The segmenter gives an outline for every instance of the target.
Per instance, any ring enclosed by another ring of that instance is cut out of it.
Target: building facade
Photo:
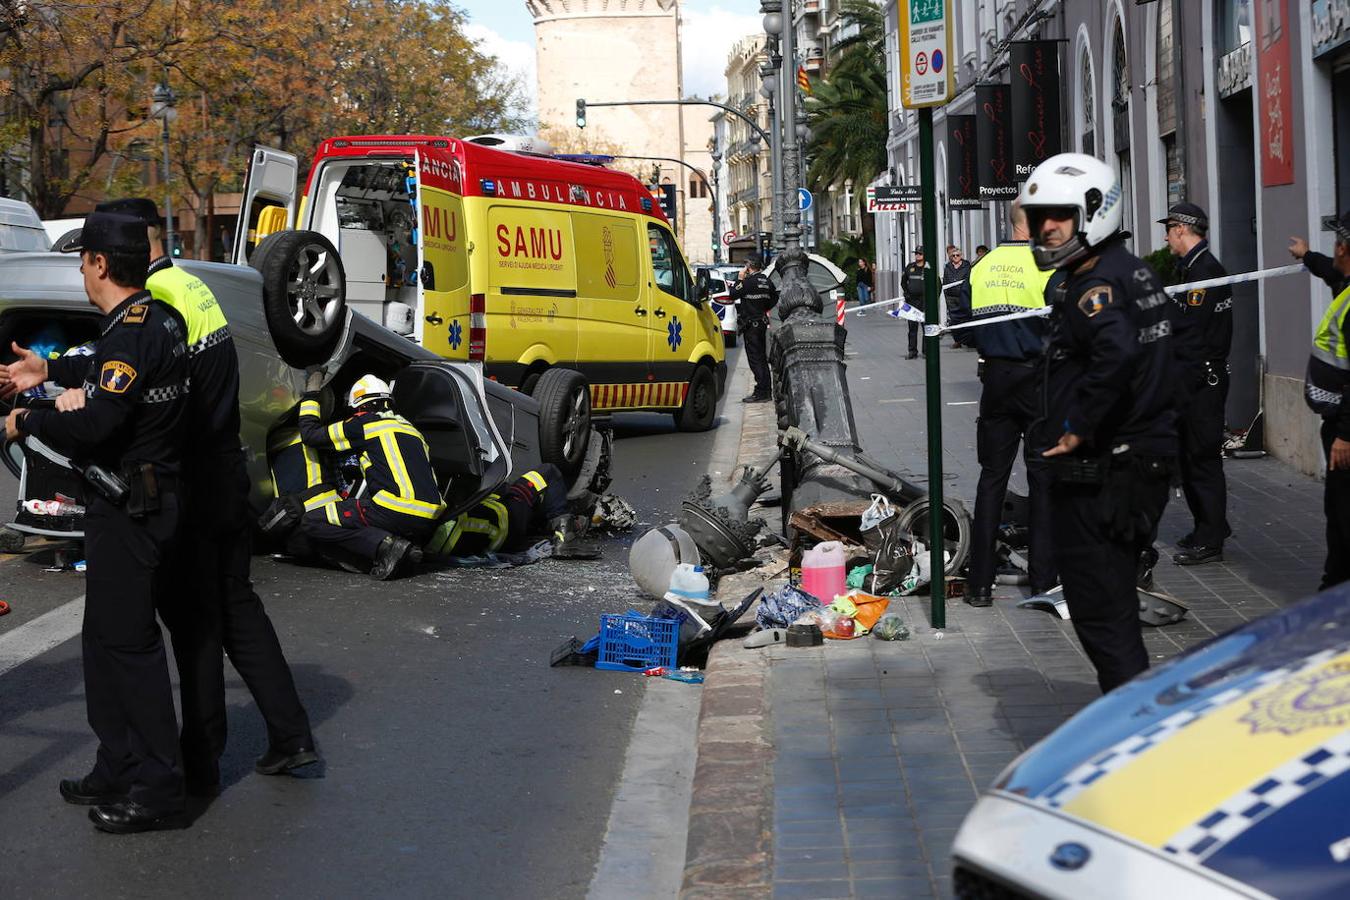
[[[746,122],[736,116],[726,116],[726,144],[723,150],[728,172],[727,205],[728,230],[736,233],[736,249],[759,249],[759,235],[773,231],[772,177],[769,148],[757,139]],[[764,34],[745,37],[734,45],[729,55],[726,73],[728,93],[727,104],[743,112],[767,132],[769,128],[769,105],[760,92],[762,80],[760,68],[767,63]]]
[[[1172,203],[1188,199],[1209,211],[1212,249],[1231,273],[1286,266],[1290,236],[1307,236],[1313,248],[1329,253],[1332,239],[1322,220],[1350,207],[1350,3],[1345,0],[970,0],[954,4],[958,96],[934,114],[939,244],[956,243],[971,257],[975,244],[993,245],[1007,236],[1007,202],[986,202],[976,209],[953,208],[947,192],[947,116],[974,113],[976,83],[1009,83],[1008,48],[1011,40],[1059,39],[1063,149],[1089,153],[1113,164],[1121,178],[1131,250],[1142,256],[1165,247],[1162,227],[1156,224]],[[1313,474],[1323,466],[1316,419],[1302,401],[1302,381],[1314,328],[1331,299],[1325,285],[1301,274],[1235,286],[1228,426],[1237,432],[1254,426],[1267,451]],[[890,85],[890,170],[878,182],[919,183],[918,114],[900,108],[897,3],[887,8]],[[897,291],[898,275],[920,236],[917,210],[878,215],[878,268],[883,290]]]

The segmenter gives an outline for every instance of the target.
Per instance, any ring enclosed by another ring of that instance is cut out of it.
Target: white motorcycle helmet
[[[366,374],[353,383],[347,395],[348,406],[353,409],[357,409],[366,403],[378,400],[389,400],[391,395],[391,385],[373,374]]]
[[[1112,166],[1090,155],[1075,153],[1062,153],[1048,159],[1036,167],[1026,182],[1018,199],[1020,206],[1027,212],[1031,231],[1030,242],[1036,263],[1041,270],[1064,268],[1076,262],[1121,230],[1123,215],[1122,193],[1119,181]],[[1074,236],[1058,247],[1050,248],[1041,244],[1038,211],[1050,208],[1075,210]]]

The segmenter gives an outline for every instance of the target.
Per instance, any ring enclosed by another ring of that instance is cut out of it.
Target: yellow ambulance
[[[710,429],[726,379],[725,349],[717,315],[697,294],[694,280],[658,203],[636,178],[619,171],[455,139],[425,136],[355,136],[332,138],[321,143],[299,199],[297,158],[269,148],[254,148],[235,240],[235,261],[275,271],[278,290],[264,292],[267,320],[280,348],[297,365],[321,360],[331,351],[348,308],[448,359],[481,363],[487,376],[532,394],[550,369],[574,370],[589,388],[573,402],[600,412],[650,410],[670,412],[681,430]]]

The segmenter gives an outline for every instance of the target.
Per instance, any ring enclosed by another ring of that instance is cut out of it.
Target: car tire
[[[737,346],[738,338],[736,333],[724,333],[724,345],[728,348],[733,348]]]
[[[676,426],[679,430],[689,432],[700,432],[709,430],[716,420],[717,398],[716,380],[711,369],[703,364],[695,368],[684,403],[680,409],[673,414]]]
[[[339,340],[345,320],[345,272],[337,251],[326,237],[313,231],[288,231],[268,236],[254,253],[262,277],[264,313],[273,339],[284,360],[292,366],[302,367],[324,362]]]
[[[542,375],[540,372],[532,372],[525,375],[518,388],[520,392],[533,397]]]
[[[539,403],[539,433],[541,459],[557,466],[569,481],[577,475],[585,461],[591,432],[591,412],[589,387],[584,376],[574,370],[562,368],[550,368],[539,376],[531,394]]]
[[[951,498],[944,498],[944,534],[945,550],[951,557],[945,568],[946,574],[955,574],[961,571],[969,557],[972,544],[972,518],[963,503]],[[926,544],[930,541],[928,520],[930,503],[928,497],[924,496],[903,508],[899,514],[895,528],[911,534]]]
[[[261,273],[266,257],[276,245],[279,239],[292,232],[280,231],[265,236],[254,248],[248,256],[248,264]]]

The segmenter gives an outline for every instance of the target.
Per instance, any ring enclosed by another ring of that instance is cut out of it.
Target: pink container
[[[847,593],[845,563],[845,552],[842,543],[830,541],[821,543],[804,552],[801,567],[802,575],[801,588],[827,605],[833,602],[835,596]]]

